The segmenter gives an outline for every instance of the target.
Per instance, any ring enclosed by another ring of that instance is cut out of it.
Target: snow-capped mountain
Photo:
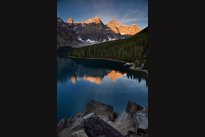
[[[57,32],[58,44],[62,45],[62,44],[74,46],[76,47],[82,45],[90,45],[103,42],[121,39],[132,36],[140,31],[140,28],[135,25],[126,26],[119,22],[115,20],[114,19],[107,24],[106,25],[102,22],[101,18],[97,16],[98,17],[91,18],[81,22],[74,22],[73,18],[68,18],[66,23],[61,18],[57,18]],[[67,42],[70,44],[65,44]]]
[[[101,42],[105,41],[109,41],[111,39],[119,39],[120,37],[120,35],[113,32],[112,31],[112,30],[105,25],[104,24],[100,18],[101,17],[94,17],[78,23],[73,23],[75,24],[74,27],[78,37],[81,41],[81,39],[84,41],[92,41],[91,43]]]

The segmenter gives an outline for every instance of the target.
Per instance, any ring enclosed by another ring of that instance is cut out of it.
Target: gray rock
[[[57,132],[59,132],[63,127],[64,129],[65,123],[65,119],[61,119],[57,125]]]
[[[58,133],[63,129],[71,125],[70,124],[71,119],[61,119],[57,125],[57,133]]]
[[[88,137],[84,135],[87,133],[83,132],[84,127],[83,126],[83,116],[82,118],[80,113],[78,114],[74,117],[68,120],[67,122],[67,126],[62,129],[59,133],[59,135],[58,133],[59,137]]]
[[[121,134],[125,136],[126,135],[127,135],[129,131],[137,132],[137,128],[133,119],[131,115],[124,111],[124,112],[121,113],[117,118],[114,123],[110,123],[111,126],[118,130]]]
[[[71,137],[88,137],[84,130],[82,129],[83,130],[79,130],[77,131],[72,133]]]
[[[109,120],[113,121],[115,119],[116,115],[117,114],[113,111],[113,107],[109,105],[105,104],[95,101],[93,101],[93,100],[89,102],[86,107],[85,114],[94,113],[98,116],[105,121],[109,121]]]
[[[148,109],[144,109],[142,110],[141,110],[135,113],[134,116],[134,120],[136,125],[138,125],[138,128],[143,129],[148,129]]]
[[[104,121],[98,117],[94,116],[93,116],[89,118],[84,120],[84,127],[85,131],[88,136],[89,137],[124,137],[123,135],[111,126],[109,125]]]
[[[138,111],[143,109],[143,107],[139,105],[134,102],[129,101],[127,105],[126,112],[132,115]]]
[[[90,113],[86,115],[82,118],[83,120],[88,118],[96,114],[94,113]]]
[[[72,123],[70,127],[69,127],[71,131],[72,129],[72,132],[77,131],[83,128],[83,119],[80,117],[76,118],[75,118]]]
[[[125,136],[128,137],[138,137],[136,133],[137,132],[129,131],[127,135]]]
[[[58,137],[71,137],[71,132],[69,128],[65,128],[59,132]]]
[[[101,103],[94,101],[92,101],[88,103],[86,107],[85,112],[76,114],[73,118],[67,119],[63,119],[59,122],[57,126],[58,128],[58,137],[148,137],[148,109],[141,106],[133,102],[128,103],[126,111],[124,111],[118,116],[114,111],[113,113],[113,108],[112,106]]]
[[[75,33],[74,27],[68,25],[68,23],[66,23],[59,17],[57,17],[57,50],[60,47],[66,46],[70,47],[73,46],[77,46],[79,43],[76,32]]]

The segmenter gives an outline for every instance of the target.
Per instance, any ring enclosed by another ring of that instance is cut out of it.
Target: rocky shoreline
[[[148,109],[133,102],[129,101],[125,109],[126,110],[118,114],[118,113],[114,112],[114,111],[112,106],[98,102],[93,100],[89,102],[86,106],[85,111],[77,114],[74,117],[61,119],[57,126],[57,133],[58,137],[148,137]]]

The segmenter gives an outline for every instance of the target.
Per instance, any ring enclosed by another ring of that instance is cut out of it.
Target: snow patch
[[[116,39],[113,39],[108,36],[109,41],[112,41]]]
[[[63,20],[59,18],[56,20],[59,22],[63,22]]]
[[[78,40],[83,41],[82,38],[79,37]]]
[[[88,39],[85,41],[92,43],[96,43],[97,41],[92,40]]]
[[[104,39],[103,42],[106,42],[108,40]]]

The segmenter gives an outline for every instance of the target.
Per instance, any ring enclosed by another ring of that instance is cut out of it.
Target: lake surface
[[[81,59],[65,57],[57,57],[57,120],[58,122],[61,118],[74,116],[76,113],[84,111],[86,105],[89,101],[94,100],[107,104],[112,105],[115,112],[120,112],[126,109],[127,102],[130,100],[135,102],[141,105],[148,107],[148,89],[144,74],[131,70],[122,63],[120,62],[101,60],[85,59]]]

